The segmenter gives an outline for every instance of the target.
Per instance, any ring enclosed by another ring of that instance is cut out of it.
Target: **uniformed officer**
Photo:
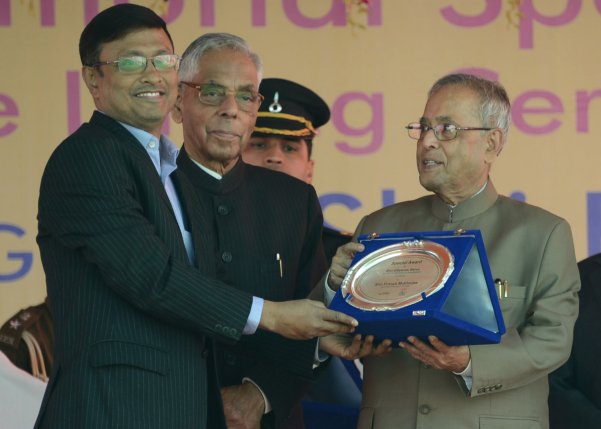
[[[0,328],[0,349],[14,365],[47,383],[53,361],[54,328],[47,300],[43,303],[21,310],[5,322]]]
[[[285,173],[311,184],[315,162],[311,157],[313,142],[321,127],[330,120],[330,109],[324,100],[313,91],[304,86],[289,80],[278,78],[264,78],[258,90],[265,97],[258,112],[254,131],[249,142],[243,150],[242,157],[246,163],[267,168]],[[359,408],[361,400],[361,394],[353,377],[358,377],[358,372],[351,362],[341,360],[333,357],[329,365],[309,392],[308,399],[320,402],[325,402]],[[321,268],[318,278],[327,270],[338,247],[350,241],[352,236],[324,226],[322,233],[323,248],[329,265]]]
[[[324,100],[309,88],[289,80],[278,78],[266,78],[261,81],[259,91],[265,97],[258,111],[254,133],[243,151],[243,160],[247,163],[283,172],[311,184],[313,176],[315,162],[311,157],[314,137],[319,134],[319,129],[330,120],[330,109]],[[322,241],[329,267],[332,258],[338,247],[348,242],[351,238],[350,234],[340,232],[325,225],[322,232]]]
[[[37,412],[40,408],[53,361],[54,329],[48,305],[44,302],[21,310],[15,314],[0,327],[0,427],[4,428],[19,429],[32,428],[35,423]]]

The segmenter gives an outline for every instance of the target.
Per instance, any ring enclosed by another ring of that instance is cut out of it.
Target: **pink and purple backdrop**
[[[572,225],[578,259],[601,251],[601,53],[601,0],[372,0],[368,13],[360,13],[354,6],[348,16],[344,0],[159,0],[135,2],[160,10],[170,27],[179,54],[199,34],[212,31],[229,31],[247,39],[264,60],[266,77],[284,77],[303,83],[321,94],[332,108],[332,118],[315,142],[316,184],[328,225],[351,231],[362,216],[382,206],[422,195],[414,162],[415,143],[407,137],[403,126],[421,116],[429,86],[441,75],[458,70],[473,70],[498,79],[506,86],[513,104],[513,124],[508,144],[491,173],[498,191],[543,207],[567,219]],[[45,294],[44,277],[35,241],[38,185],[45,162],[56,145],[90,116],[93,106],[80,77],[77,44],[82,27],[99,11],[119,1],[77,0],[0,0],[0,152],[0,322],[21,308],[41,301]],[[169,120],[164,129],[175,142],[181,142],[180,127]]]

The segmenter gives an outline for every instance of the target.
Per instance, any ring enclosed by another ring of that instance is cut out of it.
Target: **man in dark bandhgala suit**
[[[197,211],[189,211],[190,217],[205,226],[197,248],[200,269],[230,285],[253,294],[275,301],[306,297],[317,280],[315,273],[319,258],[322,218],[320,206],[314,188],[285,174],[246,164],[240,156],[253,130],[262,96],[258,92],[262,66],[259,56],[253,52],[245,40],[230,33],[208,33],[194,40],[183,54],[179,74],[180,80],[179,93],[172,113],[174,120],[183,125],[184,145],[178,157],[178,168],[192,184],[199,203]],[[260,332],[233,345],[216,344],[217,368],[228,428],[257,427],[299,427],[298,411],[306,383],[291,372],[298,355],[306,354],[317,358],[315,342],[290,341],[271,333]],[[319,342],[322,348],[331,344],[332,338],[326,337]],[[365,349],[372,343],[368,340]]]

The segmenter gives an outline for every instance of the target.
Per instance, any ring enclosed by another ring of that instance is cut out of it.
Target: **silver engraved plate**
[[[401,242],[383,247],[367,255],[350,268],[342,283],[342,295],[349,304],[359,309],[377,311],[396,310],[413,304],[435,293],[441,289],[454,269],[453,256],[447,247],[432,241],[424,240],[414,240]]]

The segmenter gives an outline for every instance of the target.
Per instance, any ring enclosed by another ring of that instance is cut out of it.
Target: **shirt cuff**
[[[253,296],[252,306],[245,326],[243,330],[243,335],[251,335],[255,333],[259,325],[261,318],[263,307],[264,302],[263,298],[255,297]]]
[[[314,359],[312,369],[316,369],[318,367],[330,357],[331,356],[327,353],[323,352],[319,350],[319,343],[320,339],[318,336],[316,343],[316,347],[314,355]]]
[[[465,383],[468,390],[469,391],[471,391],[472,386],[473,382],[472,367],[471,362],[471,357],[466,368],[461,372],[457,373],[458,372],[453,372],[454,374],[462,377]]]
[[[329,306],[333,299],[335,295],[336,291],[332,290],[329,286],[327,280],[329,278],[330,270],[329,270],[324,278],[324,282],[323,286],[324,288],[324,292],[325,306]]]
[[[250,383],[254,385],[259,391],[264,399],[264,403],[265,407],[264,414],[270,413],[272,409],[269,401],[264,393],[260,387],[251,379],[247,377],[243,377],[242,383]]]

